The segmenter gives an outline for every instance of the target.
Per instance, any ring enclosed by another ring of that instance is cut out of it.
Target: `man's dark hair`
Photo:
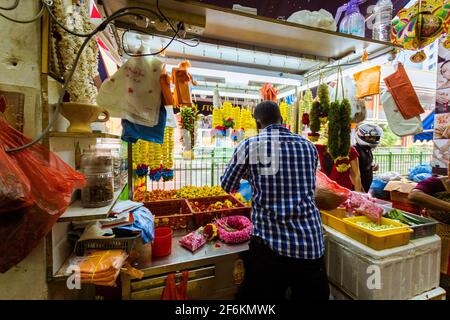
[[[263,101],[257,105],[254,111],[254,117],[256,121],[260,123],[263,127],[273,124],[281,124],[282,119],[279,106],[275,102],[271,101]]]

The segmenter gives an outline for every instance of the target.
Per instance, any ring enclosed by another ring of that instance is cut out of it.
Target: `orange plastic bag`
[[[405,70],[402,64],[399,62],[396,72],[389,76],[384,79],[385,83],[395,102],[398,109],[402,115],[406,120],[416,117],[425,112],[420,103],[419,99]]]
[[[166,286],[163,291],[161,299],[164,300],[188,300],[187,293],[188,271],[182,271],[182,278],[181,283],[177,285],[175,280],[175,273],[168,274],[166,282]]]
[[[15,162],[9,157],[3,147],[0,147],[0,213],[6,213],[31,205],[33,201],[30,183],[27,177],[22,172]]]
[[[326,210],[331,210],[335,209],[345,202],[351,195],[351,191],[348,189],[341,186],[336,182],[330,179],[321,171],[316,171],[316,179],[315,202],[319,209]]]
[[[277,101],[277,97],[278,91],[277,89],[273,87],[273,85],[266,83],[260,90],[261,95],[263,98],[263,100],[267,100],[275,102]]]
[[[356,98],[360,99],[368,96],[375,95],[380,93],[380,86],[381,66],[376,66],[371,68],[355,73],[353,77],[356,82],[357,88]]]
[[[16,164],[21,171],[21,175],[29,180],[31,187],[31,195],[33,200],[32,205],[0,215],[0,272],[5,272],[25,258],[39,242],[52,228],[58,219],[66,209],[70,202],[73,189],[83,187],[85,183],[85,177],[74,170],[56,155],[40,144],[36,144],[22,151],[7,154],[8,158]],[[32,141],[0,119],[0,149],[8,149],[17,147]]]
[[[188,72],[188,68],[191,66],[188,60],[180,63],[178,68],[172,68],[172,82],[174,85],[174,91],[173,100],[174,106],[191,106],[192,104],[190,89],[190,85],[191,81],[194,86],[198,84],[193,80],[192,75]]]

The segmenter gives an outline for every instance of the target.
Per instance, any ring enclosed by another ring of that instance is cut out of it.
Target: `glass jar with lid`
[[[83,207],[91,208],[108,206],[114,201],[114,186],[113,159],[111,153],[104,150],[100,150],[95,148],[85,150],[81,158],[81,170],[86,178],[86,186],[82,190],[81,195],[81,199]]]

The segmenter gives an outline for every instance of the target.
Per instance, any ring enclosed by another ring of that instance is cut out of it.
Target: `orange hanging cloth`
[[[419,99],[409,78],[402,64],[399,62],[396,72],[389,76],[384,79],[384,81],[396,104],[398,109],[402,115],[406,120],[416,117],[425,112],[420,103]]]
[[[260,90],[261,95],[263,98],[263,100],[269,100],[275,102],[277,101],[277,98],[278,90],[268,83],[266,83]]]
[[[164,65],[160,77],[161,93],[162,91],[163,101],[165,106],[169,106],[169,105],[173,106],[174,100],[173,102],[173,97],[170,86],[171,81],[171,77],[166,72],[166,65]]]
[[[168,274],[166,282],[166,286],[163,291],[161,299],[164,300],[188,300],[187,293],[188,271],[187,272],[186,270],[182,272],[182,279],[181,283],[177,286],[175,279],[175,275],[174,273]]]
[[[192,75],[188,72],[188,68],[192,65],[188,61],[184,61],[179,64],[178,68],[172,68],[172,81],[175,87],[174,90],[174,94],[173,98],[174,106],[191,106],[192,102],[190,90],[190,85],[191,81],[194,86],[198,84],[193,80]]]
[[[357,90],[356,97],[359,99],[363,98],[367,96],[376,95],[380,93],[380,84],[381,66],[376,66],[359,72],[353,75],[355,82],[356,80]]]

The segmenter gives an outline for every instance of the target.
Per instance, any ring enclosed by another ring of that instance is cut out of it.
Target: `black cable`
[[[13,10],[18,7],[19,1],[20,0],[15,0],[14,4],[10,5],[12,6],[6,7],[0,7],[0,10]]]
[[[193,38],[182,40],[181,40],[177,38],[174,40],[183,44],[190,47],[196,47],[200,44],[200,40],[197,38]],[[174,38],[172,37],[163,35],[159,35],[159,34],[155,36],[157,36],[163,38],[170,39]],[[190,44],[185,41],[193,41],[197,43],[195,44]]]
[[[0,16],[12,22],[23,24],[26,24],[34,22],[41,18],[44,12],[45,8],[44,1],[37,15],[33,17],[26,20],[20,20],[9,17],[0,12]]]

